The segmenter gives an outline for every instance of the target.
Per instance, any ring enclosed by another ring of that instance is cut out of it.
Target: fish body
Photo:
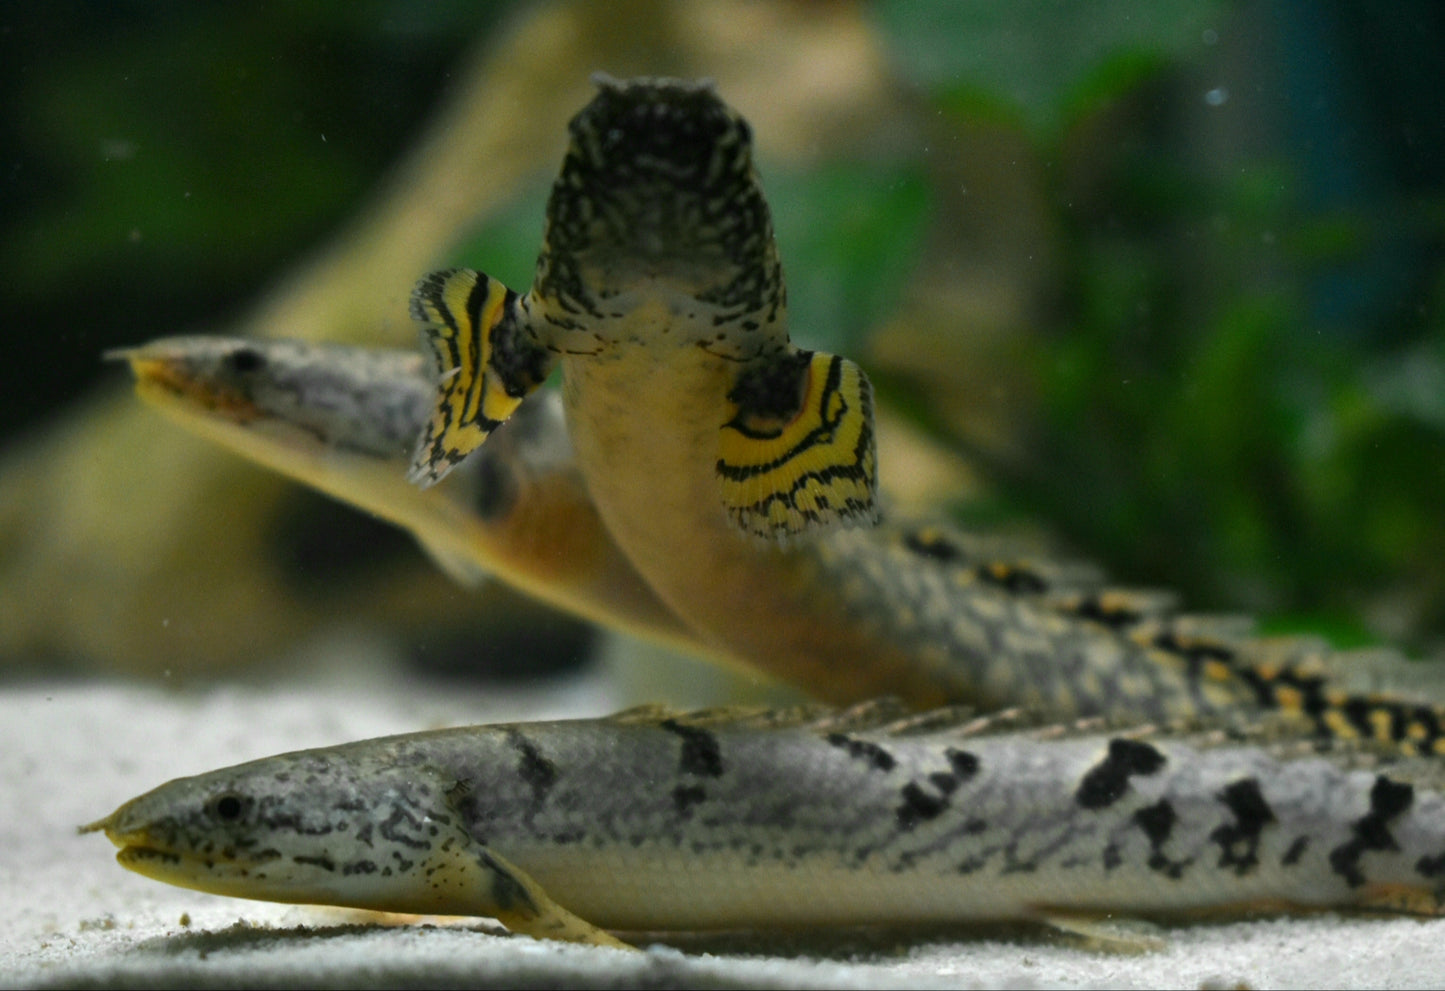
[[[427,913],[495,916],[526,933],[608,943],[604,930],[687,930],[1020,920],[1112,913],[1153,916],[1258,908],[1384,907],[1437,912],[1445,876],[1445,798],[1431,769],[1341,745],[1321,751],[1294,740],[1253,740],[1221,731],[1162,732],[1017,727],[946,710],[921,719],[876,702],[849,710],[665,712],[651,707],[605,719],[468,727],[391,737],[273,757],[165,784],[93,825],[118,844],[123,865],[171,883],[245,897]]]

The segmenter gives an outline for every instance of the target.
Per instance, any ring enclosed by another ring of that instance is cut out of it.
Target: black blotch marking
[[[801,349],[791,354],[780,355],[769,361],[755,364],[742,372],[726,398],[738,406],[738,414],[727,425],[747,437],[758,439],[775,439],[784,428],[802,410],[808,371],[814,352]]]
[[[516,293],[506,289],[499,317],[493,327],[483,329],[491,345],[488,367],[496,373],[507,395],[515,399],[523,399],[548,377],[553,359],[548,351],[537,343],[519,323],[515,309]],[[480,280],[477,286],[482,287],[488,280]],[[474,321],[481,315],[476,313]]]
[[[1124,630],[1137,624],[1142,618],[1142,614],[1135,610],[1119,607],[1107,607],[1099,595],[1090,595],[1083,599],[1073,610],[1074,614],[1082,618],[1093,620],[1115,630]]]
[[[933,794],[926,790],[916,781],[911,781],[901,789],[902,802],[895,811],[899,828],[905,831],[915,828],[919,822],[935,818],[942,813],[949,803],[949,798],[959,786],[974,776],[979,768],[979,761],[976,755],[951,747],[946,749],[944,755],[950,766],[950,771],[929,772],[926,778],[938,794]]]
[[[690,818],[694,807],[707,799],[706,791],[701,785],[680,785],[674,788],[672,797],[677,813],[684,818]]]
[[[955,775],[947,772],[933,772],[928,775],[928,779],[943,797],[951,796],[958,786],[959,781]]]
[[[1235,822],[1222,825],[1211,832],[1209,839],[1220,846],[1221,852],[1218,864],[1220,868],[1233,867],[1237,876],[1244,876],[1259,864],[1258,851],[1262,833],[1266,826],[1277,821],[1275,816],[1260,790],[1258,779],[1251,777],[1232,782],[1216,797],[1226,805],[1235,818]]]
[[[1000,587],[1012,593],[1025,594],[1041,593],[1048,590],[1047,582],[1040,576],[1022,567],[1002,562],[995,562],[979,566],[976,571],[977,575],[982,582]]]
[[[1415,865],[1415,870],[1423,876],[1432,879],[1445,874],[1445,853],[1434,856],[1422,856]]]
[[[671,718],[658,724],[664,729],[680,737],[683,742],[679,768],[681,772],[706,777],[720,777],[724,771],[718,740],[713,734],[702,728],[682,725]]]
[[[1200,667],[1205,663],[1212,660],[1228,663],[1234,661],[1236,657],[1235,652],[1224,644],[1201,639],[1187,642],[1180,639],[1175,631],[1167,630],[1155,636],[1153,640],[1153,646],[1177,655],[1187,660],[1192,674],[1197,674]]]
[[[1141,808],[1134,815],[1134,819],[1144,833],[1150,844],[1151,850],[1148,867],[1172,879],[1180,879],[1185,869],[1193,862],[1193,858],[1174,860],[1164,854],[1162,848],[1168,842],[1177,819],[1177,814],[1171,803],[1163,798],[1152,805]],[[1117,857],[1117,847],[1114,851]]]
[[[968,780],[978,773],[980,762],[977,755],[951,747],[945,750],[945,755],[960,783]]]
[[[1117,801],[1127,790],[1129,777],[1134,774],[1147,775],[1155,773],[1165,765],[1167,759],[1155,747],[1143,742],[1120,738],[1109,741],[1109,750],[1105,759],[1085,773],[1076,792],[1075,800],[1083,808],[1094,810],[1105,808]]]
[[[349,863],[343,866],[342,871],[343,875],[349,876],[356,874],[372,874],[378,872],[378,866],[374,861],[368,860],[361,860]]]
[[[1106,872],[1117,868],[1122,862],[1122,856],[1116,843],[1111,842],[1104,847],[1102,854],[1102,863]]]
[[[1332,869],[1343,877],[1351,887],[1358,887],[1366,881],[1359,865],[1364,852],[1397,850],[1398,846],[1388,828],[1390,821],[1407,810],[1413,801],[1414,789],[1410,784],[1393,781],[1383,775],[1378,775],[1371,790],[1369,811],[1353,824],[1354,837],[1331,851],[1329,861]]]
[[[521,755],[518,771],[520,777],[532,790],[532,808],[528,815],[534,814],[544,802],[550,790],[557,781],[558,773],[555,764],[543,756],[534,744],[519,731],[513,729],[508,731],[508,742]]]
[[[831,745],[845,750],[850,757],[864,761],[874,768],[883,771],[892,770],[896,765],[896,759],[883,747],[875,742],[855,739],[837,731],[828,735],[824,738]]]
[[[1305,836],[1299,836],[1294,840],[1281,859],[1282,866],[1292,866],[1299,862],[1309,845],[1309,838]]]
[[[932,795],[923,790],[916,782],[909,782],[901,791],[902,802],[896,811],[899,828],[906,831],[914,829],[919,822],[935,818],[946,808],[948,803],[945,797]]]
[[[918,533],[908,533],[904,538],[903,544],[908,550],[925,557],[944,563],[955,562],[964,556],[962,550],[950,541],[938,536],[927,537]]]

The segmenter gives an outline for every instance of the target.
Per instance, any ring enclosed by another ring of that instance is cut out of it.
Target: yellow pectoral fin
[[[458,269],[433,273],[420,281],[412,296],[411,315],[422,325],[424,342],[434,359],[439,387],[438,402],[424,430],[408,474],[410,480],[427,487],[442,478],[514,412],[524,397],[545,380],[555,359],[532,338],[517,307],[518,296],[496,280],[473,270]]]
[[[876,488],[877,469],[871,385],[859,367],[847,359],[820,352],[796,351],[744,370],[729,396],[736,413],[721,429],[717,469],[725,508],[740,529],[765,538],[781,540],[833,524],[872,524],[877,521]]]

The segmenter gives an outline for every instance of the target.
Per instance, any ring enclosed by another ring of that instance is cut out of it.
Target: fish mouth
[[[117,823],[118,814],[78,828],[81,834],[103,832],[118,849],[115,858],[119,865],[148,879],[204,893],[281,901],[327,902],[323,894],[306,891],[268,890],[258,884],[257,867],[281,856],[275,851],[265,851],[264,855],[235,856],[236,851],[231,849],[206,852],[179,850],[160,842],[143,828],[126,829]]]
[[[260,412],[251,396],[242,388],[230,385],[218,374],[207,374],[209,364],[220,368],[227,355],[215,354],[216,343],[194,338],[179,338],[157,341],[135,347],[108,350],[103,357],[109,361],[123,361],[129,364],[136,381],[137,394],[145,401],[162,408],[177,406],[203,409],[239,423],[246,423],[258,417]],[[244,348],[233,348],[229,358],[238,361]]]
[[[77,832],[82,835],[101,831],[118,849],[116,856],[117,862],[138,873],[151,874],[140,865],[152,864],[165,865],[174,868],[182,866],[188,859],[201,863],[200,857],[188,856],[176,851],[165,849],[140,829],[124,829],[117,821],[120,815],[120,810],[110,816],[79,827]]]
[[[143,827],[126,828],[120,821],[123,807],[113,815],[77,828],[80,835],[102,831],[118,849],[115,860],[126,868],[142,875],[175,884],[185,884],[178,878],[203,872],[214,875],[245,871],[280,855],[252,857],[249,863],[235,856],[232,848],[207,852],[179,850],[160,841]]]
[[[572,152],[578,165],[598,170],[608,182],[665,181],[683,187],[704,187],[718,181],[722,173],[748,170],[751,131],[747,123],[720,99],[710,83],[665,79],[647,79],[624,82],[598,77],[598,94],[571,120]]]
[[[548,243],[553,251],[584,252],[590,248],[656,262],[694,253],[727,257],[724,243],[735,236],[735,228],[759,225],[756,180],[752,165],[750,127],[707,86],[670,80],[644,80],[627,83],[604,83],[595,98],[574,117],[569,127],[572,139],[548,205]]]

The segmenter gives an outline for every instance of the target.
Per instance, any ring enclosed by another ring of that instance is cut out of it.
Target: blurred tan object
[[[897,375],[914,389],[943,433],[993,461],[1016,465],[1027,458],[1028,424],[1038,404],[1029,351],[1048,345],[1038,331],[1047,324],[1042,311],[1058,280],[1059,231],[1047,205],[1044,167],[1024,134],[1016,128],[956,115],[937,125],[929,137],[931,186],[935,193],[929,239],[907,293],[891,317],[869,340],[868,367]]]
[[[375,202],[315,258],[280,279],[275,290],[227,333],[323,340],[410,343],[406,298],[415,279],[532,178],[550,171],[562,150],[567,117],[587,98],[590,74],[710,76],[752,120],[771,158],[804,161],[865,135],[886,143],[906,119],[888,85],[883,57],[858,5],[634,2],[625,4],[555,4],[528,8],[500,40],[470,62],[424,138],[381,189]],[[107,389],[17,444],[0,461],[0,655],[10,664],[60,658],[79,668],[156,674],[219,672],[271,656],[324,626],[357,615],[381,626],[404,618],[412,628],[437,629],[482,606],[415,557],[396,574],[329,597],[306,599],[277,577],[275,532],[292,486],[171,427],[127,393]]]

